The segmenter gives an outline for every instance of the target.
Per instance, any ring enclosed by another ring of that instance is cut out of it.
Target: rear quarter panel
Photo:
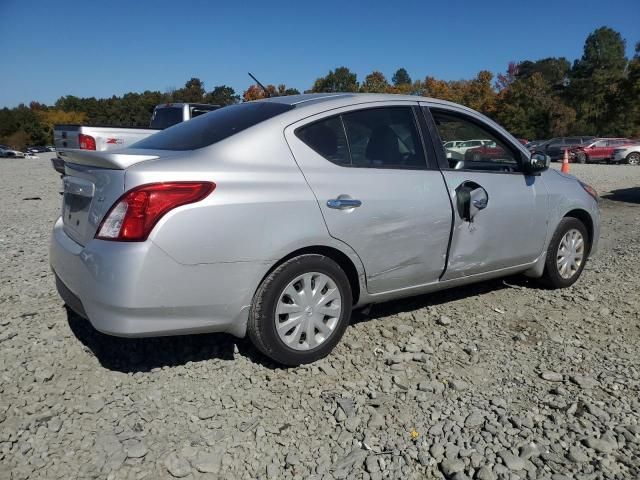
[[[239,262],[262,262],[269,265],[297,249],[315,245],[328,245],[335,243],[328,234],[316,200],[289,151],[282,132],[277,126],[270,126],[258,125],[214,145],[171,158],[145,162],[129,169],[125,176],[126,189],[145,183],[168,181],[207,180],[216,183],[215,191],[200,202],[173,210],[158,223],[150,236],[151,240],[180,263],[192,265],[206,263]]]

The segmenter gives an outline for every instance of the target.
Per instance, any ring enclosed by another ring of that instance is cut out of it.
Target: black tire
[[[590,239],[585,225],[578,219],[571,217],[565,217],[559,224],[552,238],[547,251],[544,272],[540,280],[546,286],[553,289],[566,288],[574,284],[580,276],[587,262],[590,251]],[[561,275],[557,265],[557,256],[561,240],[571,229],[576,229],[581,233],[584,240],[584,255],[581,264],[575,273],[569,278],[565,278]]]
[[[576,154],[576,158],[577,162],[581,164],[585,164],[586,163],[588,159],[586,154],[583,152],[577,152]]]
[[[281,364],[289,366],[295,366],[314,362],[328,355],[340,340],[351,318],[352,302],[352,293],[349,281],[345,273],[339,265],[329,257],[316,254],[305,254],[293,258],[281,264],[264,279],[255,294],[249,314],[247,330],[250,339],[257,349],[268,357]],[[330,336],[316,347],[309,350],[296,350],[289,347],[280,338],[276,330],[276,307],[280,296],[287,285],[297,277],[307,272],[318,272],[328,276],[336,285],[340,293],[342,310],[339,319]]]
[[[636,166],[640,164],[640,153],[638,152],[632,152],[627,155],[627,156],[625,160],[627,164]]]

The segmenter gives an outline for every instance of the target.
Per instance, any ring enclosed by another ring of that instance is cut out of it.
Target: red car
[[[503,158],[505,155],[504,150],[494,142],[482,146],[469,149],[465,152],[465,161],[483,161],[487,160]]]
[[[465,153],[465,161],[480,161],[498,159],[506,157],[503,149],[494,142],[492,142],[482,146],[469,149]],[[529,142],[525,139],[517,139],[523,145]]]
[[[615,148],[633,144],[633,141],[625,138],[599,138],[586,145],[582,146],[576,146],[569,149],[569,153],[570,161],[580,163],[607,161],[609,162],[613,160],[613,152]]]

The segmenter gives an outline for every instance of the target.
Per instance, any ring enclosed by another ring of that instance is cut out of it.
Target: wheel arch
[[[564,215],[563,218],[568,218],[566,217],[574,218],[582,222],[585,226],[587,230],[589,237],[589,250],[593,242],[594,234],[594,225],[593,220],[590,213],[583,209],[577,208],[572,210],[571,210]]]
[[[324,245],[313,245],[311,246],[303,247],[291,252],[273,264],[260,280],[256,289],[257,290],[264,280],[267,277],[279,266],[290,259],[301,255],[310,254],[316,254],[325,256],[335,261],[344,271],[348,279],[352,291],[353,305],[357,304],[360,298],[362,288],[360,282],[360,275],[354,262],[347,254],[335,247]]]

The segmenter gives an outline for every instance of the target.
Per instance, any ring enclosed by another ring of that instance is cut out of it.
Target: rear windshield
[[[183,106],[178,107],[167,107],[155,109],[151,121],[150,126],[151,128],[166,129],[183,121]]]
[[[193,119],[176,125],[146,138],[132,145],[130,148],[168,150],[192,150],[201,148],[215,143],[268,119],[295,108],[291,105],[268,102],[250,102],[224,107]]]

